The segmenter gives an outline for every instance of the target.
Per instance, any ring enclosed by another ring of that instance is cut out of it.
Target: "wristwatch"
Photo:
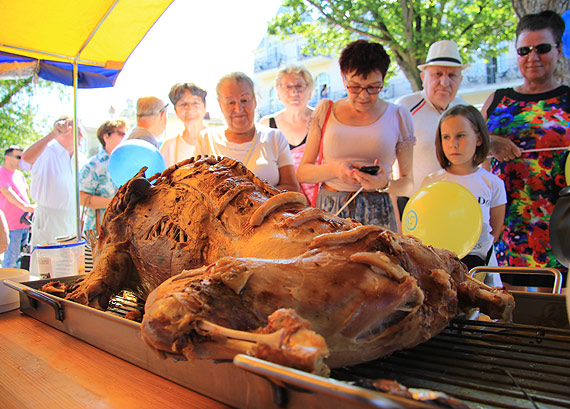
[[[391,185],[391,179],[388,179],[388,181],[385,187],[383,188],[377,189],[375,190],[379,193],[387,193]]]

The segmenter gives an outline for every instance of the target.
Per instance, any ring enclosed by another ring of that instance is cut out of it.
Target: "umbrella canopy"
[[[0,15],[2,19],[0,26],[0,65],[7,64],[8,68],[0,69],[0,78],[15,78],[29,75],[33,72],[45,79],[74,86],[74,98],[75,152],[77,152],[78,131],[77,126],[77,87],[92,88],[113,86],[118,75],[131,53],[173,0],[32,0],[5,0],[0,3]],[[76,182],[77,238],[82,237],[79,216],[79,186]],[[78,168],[77,155],[75,155],[75,171],[77,180]]]
[[[0,61],[17,60],[21,63],[35,63],[35,69],[40,77],[68,85],[73,85],[73,66],[75,62],[78,69],[79,88],[92,88],[113,86],[117,76],[129,56],[148,31],[173,0],[40,0],[20,0],[18,1],[3,1],[0,7],[1,22],[0,27]]]

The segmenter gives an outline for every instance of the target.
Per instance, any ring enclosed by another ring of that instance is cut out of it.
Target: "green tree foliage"
[[[34,121],[37,109],[31,102],[31,97],[33,90],[32,77],[19,80],[0,80],[0,147],[3,148],[12,145],[17,145],[25,147],[38,138],[38,134]]]
[[[449,39],[458,42],[464,60],[469,61],[474,54],[485,57],[493,57],[501,52],[500,41],[513,39],[516,19],[510,0],[450,0],[446,1],[420,0],[285,0],[283,4],[290,11],[278,15],[270,24],[269,33],[285,35],[298,34],[304,36],[308,42],[307,51],[327,55],[334,55],[348,43],[356,38],[366,38],[384,44],[392,58],[409,80],[414,90],[421,90],[421,81],[417,65],[425,61],[430,44],[438,40]]]

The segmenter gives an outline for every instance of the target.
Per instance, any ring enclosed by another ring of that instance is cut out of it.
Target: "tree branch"
[[[0,102],[0,108],[4,107],[5,105],[9,103],[12,97],[17,94],[20,90],[24,88],[29,84],[30,84],[33,79],[33,77],[29,77],[29,78],[15,84],[15,86],[10,90],[7,93],[4,97]]]
[[[353,17],[351,21],[348,22],[340,21],[332,16],[333,13],[327,13],[322,2],[314,0],[306,0],[306,2],[314,6],[327,21],[333,25],[338,26],[356,34],[361,34],[365,36],[375,38],[384,42],[389,42],[393,41],[393,37],[382,22],[374,22],[378,25],[371,24],[368,20],[357,19]],[[371,27],[379,30],[382,35],[374,35],[367,31],[351,26],[350,23]],[[327,5],[338,15],[342,15],[342,11],[330,4]]]

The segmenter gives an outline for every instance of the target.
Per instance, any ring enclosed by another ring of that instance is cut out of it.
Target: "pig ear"
[[[135,205],[140,201],[149,197],[153,194],[153,187],[151,183],[144,177],[144,172],[147,168],[143,168],[137,175],[127,183],[126,190],[124,194],[124,200],[122,204],[124,209],[131,208]]]

